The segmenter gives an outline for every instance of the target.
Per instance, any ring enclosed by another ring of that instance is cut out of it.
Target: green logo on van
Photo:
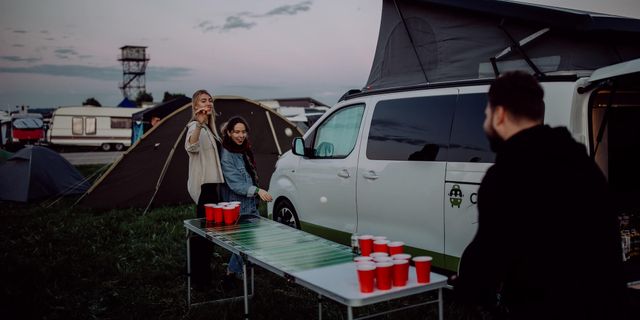
[[[454,206],[460,208],[463,199],[463,195],[459,185],[455,184],[452,188],[449,193],[451,206],[453,208]]]

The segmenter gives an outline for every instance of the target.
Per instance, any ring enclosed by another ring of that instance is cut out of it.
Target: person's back
[[[551,128],[542,124],[544,112],[543,91],[532,76],[524,73],[509,73],[497,79],[490,89],[484,128],[496,154],[496,160],[483,179],[478,196],[479,221],[477,234],[462,255],[456,292],[461,301],[469,305],[483,305],[490,308],[498,304],[510,319],[618,319],[624,286],[621,276],[622,264],[617,219],[608,203],[607,182],[597,166],[588,156],[584,146],[576,142],[565,128]]]

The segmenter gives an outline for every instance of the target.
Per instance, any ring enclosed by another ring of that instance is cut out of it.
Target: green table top
[[[351,248],[287,226],[262,217],[241,221],[237,225],[225,226],[208,224],[202,219],[184,220],[185,227],[196,233],[206,237],[219,245],[229,246],[257,261],[267,264],[287,273],[291,273],[353,261],[353,255]]]

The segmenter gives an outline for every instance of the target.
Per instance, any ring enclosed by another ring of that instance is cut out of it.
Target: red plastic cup
[[[417,281],[419,283],[430,283],[430,274],[432,257],[428,256],[419,256],[412,259],[414,262],[416,271]]]
[[[388,247],[389,240],[377,240],[373,242],[373,251],[376,252],[382,252],[387,253],[389,252]]]
[[[204,204],[205,212],[205,218],[207,222],[211,222],[214,221],[214,204],[207,203],[209,204]]]
[[[373,236],[371,235],[363,235],[358,237],[358,241],[360,250],[362,256],[369,256],[373,251]]]
[[[376,266],[372,264],[364,263],[362,264],[357,264],[356,266],[358,277],[360,289],[361,293],[369,293],[374,291],[374,282]]]
[[[384,252],[374,252],[370,254],[370,257],[374,259],[374,260],[378,257],[388,257],[388,254]]]
[[[373,239],[374,241],[383,240],[387,240],[387,237],[385,236],[374,236]]]
[[[387,290],[391,289],[392,285],[392,281],[393,263],[391,262],[380,262],[376,263],[376,267],[375,271],[376,277],[376,287],[381,290]]]
[[[411,260],[411,255],[409,254],[403,253],[399,253],[401,254],[395,254],[391,256],[393,260],[407,260],[407,261]]]
[[[241,202],[239,201],[231,201],[233,202],[229,202],[229,204],[236,207],[236,209],[238,216],[241,214]]]
[[[364,262],[369,261],[369,262],[373,261],[373,258],[369,256],[358,256],[354,258],[354,262],[358,263],[359,262]]]
[[[221,209],[223,209],[223,213],[224,223],[227,225],[234,225],[238,217],[236,208],[232,206],[226,206]]]
[[[218,205],[214,205],[213,208],[213,217],[214,223],[218,224],[222,224],[224,222],[223,215],[223,206]]]
[[[231,203],[227,202],[219,202],[218,205],[223,206],[223,207],[228,205]]]
[[[389,253],[392,257],[394,254],[400,254],[404,252],[404,242],[399,241],[395,241],[387,244],[389,252]]]
[[[406,285],[408,281],[409,264],[409,260],[393,260],[393,286],[401,287]]]
[[[393,259],[391,257],[387,256],[377,256],[373,258],[373,261],[377,263],[378,262],[393,262]]]

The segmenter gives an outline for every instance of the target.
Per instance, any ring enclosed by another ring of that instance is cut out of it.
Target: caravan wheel
[[[106,151],[104,152],[109,151],[111,150],[111,145],[107,143],[103,143],[100,148],[102,149],[100,150]]]
[[[115,150],[118,151],[122,151],[124,149],[124,145],[122,143],[119,143],[115,144]]]

